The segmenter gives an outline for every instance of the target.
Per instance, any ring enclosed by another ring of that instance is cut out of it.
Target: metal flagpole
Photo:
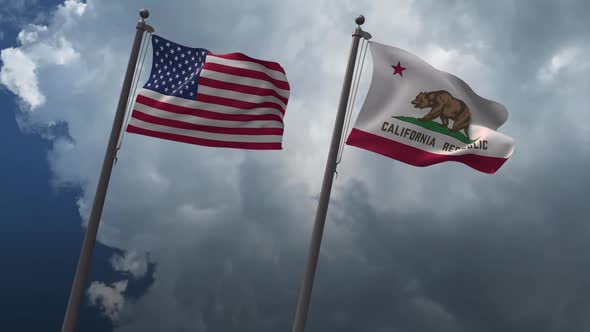
[[[117,108],[110,135],[90,216],[73,282],[66,312],[62,327],[62,332],[74,332],[79,310],[83,296],[84,287],[89,273],[92,254],[96,240],[98,228],[102,212],[111,173],[116,154],[116,147],[122,129],[127,103],[140,49],[142,39],[145,31],[150,32],[154,32],[153,28],[143,21],[150,16],[148,9],[142,9],[139,13],[141,18],[136,27],[136,32]]]
[[[354,69],[359,43],[361,37],[369,39],[370,35],[362,30],[360,26],[364,23],[365,19],[362,15],[354,19],[358,26],[354,31],[352,36],[353,38],[339,104],[330,148],[319,199],[305,271],[302,286],[300,290],[298,302],[292,332],[303,332],[307,316],[319,254],[332,186],[334,175],[336,170],[338,149],[339,149],[350,91]]]

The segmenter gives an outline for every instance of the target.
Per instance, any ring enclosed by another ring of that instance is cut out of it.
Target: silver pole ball
[[[364,24],[365,20],[365,17],[363,15],[359,15],[355,20],[356,24],[360,26],[360,25]]]
[[[141,9],[139,12],[140,17],[144,19],[147,19],[149,16],[149,10],[147,9]]]

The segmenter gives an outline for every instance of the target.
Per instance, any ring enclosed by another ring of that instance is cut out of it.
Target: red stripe
[[[279,142],[275,143],[240,142],[232,142],[211,140],[180,135],[160,132],[145,129],[133,126],[134,125],[129,124],[126,129],[127,132],[149,136],[168,140],[181,142],[198,145],[213,147],[218,147],[255,150],[282,150],[282,143]]]
[[[465,164],[479,171],[486,173],[493,174],[506,162],[507,158],[503,158],[484,156],[474,154],[456,155],[443,155],[425,151],[369,133],[353,128],[346,142],[346,144],[368,150],[400,161],[415,166],[423,167],[448,161],[453,161]]]
[[[278,94],[275,90],[263,88],[256,87],[223,81],[213,79],[204,77],[200,77],[198,83],[202,85],[214,88],[233,91],[254,95],[261,96],[271,96],[275,97],[287,105],[288,99]]]
[[[199,109],[194,109],[158,101],[142,95],[138,95],[135,102],[161,110],[173,113],[191,115],[203,118],[218,120],[237,121],[241,121],[245,122],[252,121],[277,121],[283,124],[282,118],[276,114],[264,114],[260,115],[244,114],[228,114]]]
[[[133,110],[132,117],[145,122],[176,128],[222,134],[245,135],[276,135],[283,136],[283,128],[230,128],[209,126],[190,123],[177,120],[167,119],[154,116],[135,110]]]
[[[198,93],[196,100],[202,102],[221,105],[231,107],[242,109],[268,108],[272,108],[280,111],[284,116],[285,112],[283,107],[277,103],[269,102],[255,103],[244,101],[227,98]]]
[[[284,81],[275,79],[268,75],[264,73],[258,71],[247,69],[234,67],[215,63],[206,62],[203,66],[202,70],[209,70],[222,73],[238,76],[246,77],[263,80],[270,82],[277,87],[284,90],[290,90],[289,82]]]
[[[218,54],[208,53],[207,56],[212,56],[227,59],[242,61],[247,61],[259,64],[269,69],[280,72],[285,75],[285,72],[281,65],[275,62],[261,60],[252,58],[244,54],[240,53]]]

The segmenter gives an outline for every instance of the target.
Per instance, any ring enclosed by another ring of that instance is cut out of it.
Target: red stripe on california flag
[[[215,112],[207,110],[189,108],[181,106],[158,101],[142,95],[138,95],[136,101],[141,104],[165,111],[180,114],[185,114],[210,119],[232,121],[240,121],[244,122],[251,121],[275,121],[283,123],[282,118],[276,114],[264,114],[260,115],[244,114],[228,114]]]
[[[252,58],[246,55],[241,53],[219,54],[208,53],[207,56],[212,56],[226,59],[242,61],[247,61],[257,63],[269,69],[280,72],[285,75],[284,69],[278,63],[274,62],[266,61]]]
[[[262,143],[258,142],[244,142],[222,141],[212,140],[192,137],[149,130],[137,127],[129,124],[126,130],[127,132],[149,136],[157,138],[186,143],[190,144],[214,147],[216,147],[246,149],[257,150],[282,150],[282,143],[278,142],[266,142]]]
[[[184,129],[221,134],[244,135],[270,135],[283,136],[283,128],[232,128],[209,126],[190,123],[177,120],[167,119],[154,116],[135,110],[132,112],[132,117],[140,120],[146,122],[170,127]]]
[[[198,93],[196,100],[202,102],[216,104],[231,107],[243,109],[268,108],[272,108],[277,110],[284,115],[285,111],[281,105],[271,102],[254,103],[250,102],[221,97],[217,96],[207,95],[202,93]]]
[[[346,144],[371,151],[403,162],[415,166],[423,167],[448,161],[460,162],[484,173],[493,174],[506,162],[507,158],[503,158],[484,156],[474,154],[454,155],[447,155],[432,153],[413,147],[353,128],[346,142]]]
[[[283,102],[286,106],[288,102],[288,99],[278,94],[275,90],[234,83],[229,82],[225,81],[221,81],[205,77],[200,77],[198,81],[199,85],[226,90],[260,96],[271,96],[276,98]]]
[[[214,63],[206,62],[202,68],[203,71],[207,70],[238,76],[246,77],[268,81],[277,87],[284,90],[290,90],[289,82],[284,81],[275,79],[264,73],[258,71],[235,67]],[[205,73],[201,72],[201,77],[203,77]]]

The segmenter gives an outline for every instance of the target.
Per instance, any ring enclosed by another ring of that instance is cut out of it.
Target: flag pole
[[[151,32],[155,30],[143,21],[149,17],[149,11],[143,8],[139,13],[141,18],[136,27],[136,32],[128,63],[127,70],[124,79],[116,112],[113,123],[93,204],[74,278],[62,327],[62,332],[74,332],[86,282],[89,273],[92,253],[95,245],[99,224],[112,169],[116,155],[116,147],[122,128],[127,104],[130,93],[133,78],[136,67],[142,39],[145,31]]]
[[[300,290],[292,332],[303,332],[309,307],[313,285],[315,273],[318,261],[320,249],[328,206],[334,175],[336,170],[338,150],[340,145],[352,80],[359,43],[361,37],[367,38],[368,34],[363,31],[360,26],[365,22],[365,17],[361,15],[355,19],[357,26],[354,31],[352,36],[353,38],[337,113],[327,162],[314,224],[302,286]]]

